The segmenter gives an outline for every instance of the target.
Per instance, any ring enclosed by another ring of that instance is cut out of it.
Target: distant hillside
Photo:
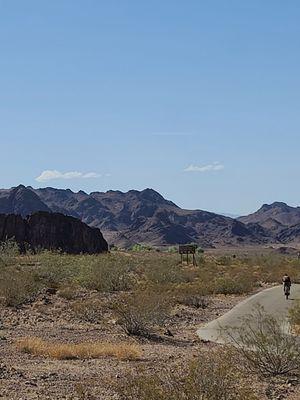
[[[48,211],[57,212],[77,218],[90,226],[99,228],[108,242],[113,243],[122,247],[127,247],[135,243],[143,243],[153,245],[167,245],[196,242],[205,247],[212,247],[260,244],[278,241],[268,224],[261,224],[254,218],[243,217],[236,219],[201,210],[189,210],[181,209],[171,201],[167,200],[157,192],[152,189],[146,189],[141,191],[131,190],[126,193],[118,191],[96,192],[89,194],[82,191],[75,193],[69,190],[51,188],[35,189],[21,185],[15,188],[0,190],[0,213],[20,213],[23,217],[37,211]]]
[[[256,212],[247,216],[239,217],[238,220],[253,229],[253,224],[260,226],[270,237],[279,242],[283,243],[300,242],[300,207],[292,207],[282,202],[275,202],[269,205],[265,204]]]
[[[281,202],[275,202],[269,205],[265,203],[259,210],[254,213],[247,216],[243,216],[238,218],[238,220],[246,224],[251,223],[257,223],[267,228],[277,226],[277,225],[284,226],[291,226],[300,223],[300,207],[293,207],[289,206],[285,203]]]

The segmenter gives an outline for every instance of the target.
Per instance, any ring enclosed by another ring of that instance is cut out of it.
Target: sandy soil
[[[179,365],[184,365],[203,348],[208,349],[215,344],[201,342],[196,335],[196,330],[207,321],[214,319],[228,310],[244,298],[240,297],[224,296],[211,298],[209,305],[206,309],[197,309],[180,306],[174,313],[167,326],[174,336],[166,336],[164,331],[159,332],[163,340],[158,341],[138,340],[127,336],[115,322],[110,314],[103,315],[103,320],[98,323],[89,323],[81,321],[73,312],[70,306],[73,300],[65,300],[57,295],[43,293],[31,304],[26,305],[18,310],[1,306],[1,321],[0,344],[1,351],[0,374],[0,398],[13,400],[48,399],[99,399],[103,400],[112,399],[117,399],[113,389],[120,379],[124,379],[132,371],[145,371],[151,373],[166,369],[166,365],[171,369]],[[20,352],[16,347],[16,342],[19,338],[33,336],[60,342],[104,341],[115,342],[124,341],[140,344],[142,351],[142,359],[137,361],[121,361],[109,357],[93,360],[54,360]],[[275,398],[287,398],[291,400],[300,399],[300,392],[295,392],[292,384],[287,382],[281,384],[281,391],[274,393]],[[79,297],[83,300],[88,297],[99,298],[103,303],[108,299],[96,293],[83,293]],[[264,394],[266,387],[258,385],[262,399],[267,398]],[[293,397],[286,397],[289,392]]]

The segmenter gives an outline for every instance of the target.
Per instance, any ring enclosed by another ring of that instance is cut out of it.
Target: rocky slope
[[[281,202],[275,202],[269,205],[265,203],[259,210],[254,213],[247,216],[243,216],[238,218],[238,220],[246,224],[251,223],[257,223],[264,227],[268,229],[280,229],[284,226],[290,226],[295,225],[300,223],[300,207],[293,207],[289,206],[285,203]]]
[[[293,207],[281,202],[276,202],[271,204],[264,204],[259,210],[252,214],[238,218],[239,221],[246,224],[252,231],[254,226],[259,227],[262,233],[269,236],[270,240],[285,244],[300,244],[300,207]]]
[[[270,238],[281,243],[285,243],[300,242],[300,207],[292,207],[282,202],[275,202],[269,205],[265,203],[259,210],[252,214],[238,218],[239,221],[247,225],[247,227],[253,230],[253,226],[256,226],[263,230]]]
[[[52,250],[61,250],[64,252],[72,254],[87,253],[91,254],[104,252],[108,250],[108,246],[99,229],[90,227],[79,220],[71,217],[56,213],[50,213],[41,211],[31,215],[24,219],[20,215],[10,214],[0,214],[0,242],[13,237],[20,245],[24,249],[27,243],[31,248],[36,250],[40,248]]]
[[[232,218],[200,210],[191,211],[182,209],[172,202],[163,198],[160,194],[152,189],[146,189],[142,191],[131,190],[125,193],[119,191],[95,192],[88,194],[82,191],[75,193],[70,190],[66,190],[50,188],[35,189],[21,185],[15,188],[0,190],[0,213],[19,213],[24,217],[38,210],[57,212],[77,218],[90,226],[99,228],[108,242],[123,247],[127,247],[135,243],[144,243],[154,245],[167,245],[196,242],[205,247],[215,247],[227,245],[252,244],[266,243],[269,239],[264,230],[254,226],[247,226],[243,223]]]

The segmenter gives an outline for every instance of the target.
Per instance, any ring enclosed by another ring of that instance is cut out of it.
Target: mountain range
[[[246,216],[237,219],[201,210],[187,210],[179,207],[171,201],[166,199],[153,189],[146,189],[141,191],[131,190],[125,193],[120,191],[94,192],[88,194],[83,191],[74,192],[69,189],[56,189],[51,187],[36,189],[20,185],[9,189],[0,189],[0,213],[7,214],[19,214],[24,217],[38,211],[56,212],[77,218],[90,226],[99,228],[108,242],[125,248],[137,243],[141,243],[158,246],[195,242],[204,247],[212,247],[246,245],[257,245],[271,243],[286,243],[297,242],[300,237],[300,207],[295,208],[282,203],[276,203],[269,205],[264,205],[256,213]]]

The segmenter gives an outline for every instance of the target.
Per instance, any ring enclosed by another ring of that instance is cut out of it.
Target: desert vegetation
[[[182,400],[180,399],[192,400],[196,399],[203,400],[253,400],[258,399],[246,378],[246,376],[238,366],[236,358],[236,354],[229,350],[224,350],[216,349],[210,352],[200,352],[194,360],[190,362],[184,371],[178,370],[175,372],[166,372],[150,376],[145,374],[133,376],[128,381],[124,382],[117,388],[121,399],[128,400],[138,399],[143,400]]]
[[[134,344],[122,343],[82,342],[84,343],[56,343],[47,341],[34,337],[27,337],[19,340],[16,344],[17,349],[23,352],[39,356],[48,357],[61,360],[99,358],[107,356],[112,356],[122,360],[133,360],[141,358],[141,352],[138,346]]]
[[[300,300],[296,301],[292,308],[289,311],[289,318],[291,326],[292,331],[297,335],[300,335]]]
[[[5,299],[7,305],[16,306],[28,301],[36,293],[44,288],[56,290],[63,297],[70,300],[76,298],[76,294],[82,289],[104,293],[119,293],[134,292],[146,287],[151,288],[152,292],[172,292],[172,297],[180,297],[185,291],[205,296],[220,294],[229,295],[237,295],[249,293],[263,285],[280,283],[283,271],[293,276],[293,281],[300,281],[300,261],[294,258],[275,254],[247,256],[218,256],[198,254],[198,266],[181,265],[177,254],[169,251],[161,252],[147,250],[143,251],[117,252],[98,256],[84,255],[75,256],[45,251],[35,254],[20,255],[17,250],[17,245],[12,241],[1,244],[0,251],[1,268],[2,270],[0,286],[1,299]],[[12,293],[22,293],[16,301],[11,300]]]
[[[238,349],[200,342],[196,335],[197,328],[206,322],[227,311],[246,296],[263,288],[280,282],[283,271],[289,273],[295,281],[299,279],[299,262],[296,258],[274,254],[229,254],[223,255],[200,252],[197,256],[197,266],[181,264],[178,254],[168,249],[164,251],[136,248],[125,252],[116,249],[108,254],[75,256],[45,251],[20,255],[14,241],[2,244],[0,251],[1,267],[0,285],[1,321],[0,343],[4,350],[3,356],[8,380],[17,373],[32,376],[27,367],[34,360],[35,365],[45,366],[49,363],[63,363],[69,377],[59,377],[57,385],[41,378],[42,388],[54,398],[65,398],[141,399],[200,399],[244,399],[269,398],[258,396],[265,391],[268,380],[278,376],[298,376],[298,363],[299,355],[297,346],[282,335],[276,321],[261,316],[263,329],[258,333],[244,329],[240,334],[245,345]],[[299,306],[291,310],[291,320],[295,326],[299,323]],[[100,368],[103,378],[95,380],[95,372]],[[20,383],[26,393],[25,380]],[[53,368],[60,369],[59,364],[51,364]],[[76,374],[72,376],[74,367],[78,368]],[[249,351],[255,346],[259,351]],[[38,372],[43,377],[46,372]],[[32,392],[37,393],[31,384]]]
[[[256,307],[251,314],[243,318],[241,326],[235,329],[228,328],[229,334],[236,346],[238,353],[244,358],[246,369],[264,376],[300,376],[300,347],[298,338],[292,335],[288,324],[284,321],[276,319],[274,316],[267,314],[262,307]]]

